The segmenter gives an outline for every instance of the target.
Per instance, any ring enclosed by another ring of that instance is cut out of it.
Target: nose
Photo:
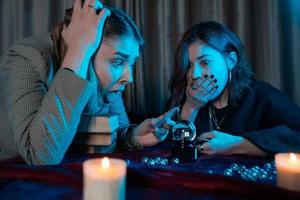
[[[133,70],[131,66],[127,64],[125,68],[121,79],[121,83],[125,85],[126,85],[133,82],[133,78],[132,73]]]
[[[199,66],[200,65],[195,63],[192,69],[192,77],[193,79],[197,79],[201,78],[202,74],[202,68]]]

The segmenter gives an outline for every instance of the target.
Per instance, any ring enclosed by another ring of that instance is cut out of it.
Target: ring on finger
[[[204,147],[202,143],[200,146],[200,151],[204,151]]]

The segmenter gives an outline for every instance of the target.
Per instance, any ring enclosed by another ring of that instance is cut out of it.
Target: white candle
[[[125,200],[126,180],[126,161],[119,159],[109,159],[106,157],[102,159],[92,159],[88,160],[83,163],[84,187],[84,200],[94,200],[98,199],[109,200]]]
[[[275,160],[277,171],[277,185],[280,187],[287,189],[296,191],[300,191],[300,154],[288,153],[281,153],[275,155]]]

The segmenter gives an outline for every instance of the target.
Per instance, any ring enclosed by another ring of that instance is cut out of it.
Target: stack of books
[[[76,135],[73,141],[73,145],[76,145],[77,150],[83,151],[89,153],[110,153],[114,152],[116,148],[117,130],[119,127],[118,115],[98,116],[92,116],[82,115],[77,131]]]

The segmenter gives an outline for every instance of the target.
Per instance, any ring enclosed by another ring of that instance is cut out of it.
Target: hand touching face
[[[89,63],[92,56],[95,52],[99,46],[102,38],[103,29],[105,21],[110,14],[109,10],[103,7],[103,6],[99,0],[86,0],[84,4],[85,5],[81,5],[81,0],[75,0],[71,22],[68,26],[65,25],[62,32],[62,36],[67,45],[68,49],[62,64],[62,67],[67,67],[72,69],[72,70],[83,78],[86,78]],[[97,14],[94,8],[96,5],[99,9],[103,8],[99,14]]]
[[[211,75],[205,74],[199,78],[195,79],[193,79],[191,74],[190,72],[193,70],[190,70],[188,75],[188,81],[186,89],[186,103],[193,105],[196,107],[203,107],[207,102],[211,100],[219,86],[218,87],[217,81],[218,80],[214,78],[214,75]]]
[[[187,100],[189,100],[194,104],[198,102],[199,106],[203,106],[209,101],[213,100],[219,96],[222,92],[226,86],[228,78],[228,72],[231,66],[228,66],[227,62],[226,57],[215,49],[200,40],[197,40],[188,46],[189,59],[190,67],[187,76],[187,89],[186,87]]]

